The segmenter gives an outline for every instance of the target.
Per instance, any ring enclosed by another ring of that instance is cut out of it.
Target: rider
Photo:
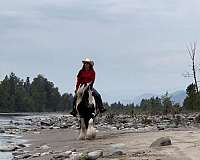
[[[95,71],[93,67],[94,66],[94,62],[88,58],[87,58],[82,61],[83,62],[83,66],[81,70],[79,72],[77,76],[77,80],[75,94],[73,105],[73,110],[69,113],[75,117],[77,113],[75,106],[76,104],[76,97],[77,99],[76,93],[78,89],[81,84],[91,83],[90,88],[92,89],[93,95],[97,104],[97,106],[99,110],[100,113],[102,113],[106,111],[106,110],[103,105],[102,101],[101,96],[93,87],[93,84],[95,80]]]

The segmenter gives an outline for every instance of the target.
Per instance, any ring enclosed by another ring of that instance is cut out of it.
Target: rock
[[[125,154],[123,150],[124,150],[125,146],[125,144],[121,143],[117,143],[119,144],[115,144],[111,145],[111,156],[120,156]]]
[[[51,126],[51,123],[46,121],[42,121],[39,123],[43,126]]]
[[[117,143],[119,144],[113,144],[111,145],[112,149],[116,149],[114,150],[119,149],[126,147],[125,146],[125,144],[121,143]]]
[[[0,152],[10,152],[14,151],[18,149],[18,147],[13,145],[9,145],[11,146],[1,146],[0,148]]]
[[[59,154],[57,154],[52,157],[55,159],[65,159],[70,157],[70,155],[69,154],[61,153]]]
[[[112,153],[112,156],[120,156],[125,154],[123,151],[119,150],[115,151]]]
[[[22,150],[19,151],[19,150],[12,152],[12,155],[16,156],[21,155],[26,153]]]
[[[195,118],[195,122],[198,123],[200,123],[200,114],[198,114]]]
[[[36,153],[32,155],[32,158],[40,157],[41,155],[41,153]]]
[[[171,139],[168,137],[162,137],[158,139],[151,144],[150,147],[157,147],[171,145],[172,143],[171,144]]]
[[[93,159],[89,159],[87,154],[81,154],[83,153],[79,154],[79,160],[91,160]]]
[[[140,157],[145,154],[145,151],[141,150],[142,151],[137,151],[132,153],[132,156],[135,157]]]
[[[27,146],[24,144],[18,144],[17,146],[21,148],[23,148]]]
[[[13,124],[18,126],[23,124],[24,123],[16,122]]]
[[[14,131],[10,131],[9,134],[13,134],[14,135],[18,133]]]
[[[195,117],[190,116],[190,117],[187,118],[189,122],[190,121],[195,121]]]
[[[70,160],[84,160],[84,158],[87,159],[87,157],[81,153],[73,152],[72,153],[70,156]]]
[[[72,153],[72,151],[68,151],[64,152],[66,155],[71,155]]]
[[[49,129],[54,129],[53,126],[50,126]]]
[[[23,155],[15,156],[14,159],[26,159],[32,156],[31,154],[25,154]]]
[[[4,129],[0,129],[0,133],[5,133],[5,130]]]
[[[48,145],[44,145],[39,148],[45,150],[46,150],[50,148]]]
[[[142,120],[142,124],[146,124],[145,125],[153,123],[152,122],[152,120],[146,117],[145,116]]]
[[[95,160],[103,156],[103,151],[101,150],[96,150],[98,151],[89,152],[87,155],[89,160]]]
[[[31,154],[27,154],[23,156],[23,160],[24,159],[28,158],[32,156]]]
[[[7,130],[12,129],[20,129],[18,127],[14,126],[5,126],[6,131]]]
[[[67,151],[65,152],[56,154],[52,157],[55,159],[63,159],[70,158],[70,155],[72,155],[72,151]]]
[[[41,156],[49,155],[51,153],[49,152],[45,152],[41,153]]]
[[[47,129],[47,127],[45,126],[41,126],[40,129]]]
[[[74,148],[70,151],[74,152],[78,151]]]
[[[33,132],[33,134],[41,134],[41,132]]]
[[[164,126],[160,125],[156,127],[158,128],[156,129],[160,130],[164,130],[166,128]]]
[[[22,128],[21,131],[24,132],[28,132],[30,130],[26,128]]]

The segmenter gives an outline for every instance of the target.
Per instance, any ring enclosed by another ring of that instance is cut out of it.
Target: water
[[[45,119],[51,115],[54,116],[59,117],[57,116],[62,116],[62,114],[52,113],[37,113],[19,114],[4,114],[0,113],[0,129],[4,129],[8,127],[28,128],[30,128],[33,126],[29,123],[28,124],[29,120],[28,119],[36,118],[36,119],[38,118],[42,120]],[[0,133],[0,148],[3,146],[8,146],[11,144],[18,144],[26,142],[26,141],[21,138],[20,137],[20,132],[17,134],[16,134]],[[11,152],[0,152],[0,160],[12,160],[13,157]],[[19,129],[18,131],[20,131]]]
[[[14,123],[16,123],[16,122],[20,124],[24,124],[22,123],[24,118],[19,116],[5,115],[0,115],[0,127],[1,129],[5,129],[6,127],[11,126],[16,127]],[[23,141],[24,140],[19,139],[20,136],[19,135],[15,135],[7,133],[0,133],[0,147],[4,147],[3,148],[8,146],[12,144],[17,144]],[[12,157],[12,152],[0,152],[0,160],[12,160],[13,156]],[[18,127],[20,127],[19,125]]]
[[[10,142],[15,142],[15,137],[11,136],[12,135],[0,134],[0,146],[6,146],[10,144]],[[0,159],[3,160],[11,160],[12,158],[12,153],[10,152],[0,152]]]

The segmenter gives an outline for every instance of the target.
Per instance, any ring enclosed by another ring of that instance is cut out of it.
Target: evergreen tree
[[[186,92],[187,96],[186,97],[183,104],[184,109],[194,111],[200,110],[200,97],[196,90],[196,88],[194,84],[191,84],[187,87]]]
[[[57,111],[66,111],[67,112],[72,110],[73,106],[73,99],[74,99],[72,94],[70,94],[66,93],[62,95],[59,103],[57,107]]]
[[[171,99],[171,98],[168,93],[167,91],[166,94],[161,97],[163,108],[164,106],[164,113],[167,114],[171,112],[172,111],[172,107],[173,105]]]

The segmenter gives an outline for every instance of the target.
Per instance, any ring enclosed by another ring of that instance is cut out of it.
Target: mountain
[[[176,103],[183,104],[184,100],[186,97],[186,92],[182,90],[183,91],[178,91],[174,92],[171,94],[169,95],[172,97],[172,101],[174,101]]]
[[[160,99],[161,95],[150,93],[146,93],[144,94],[143,94],[139,96],[137,96],[132,99],[123,99],[121,102],[124,104],[128,104],[132,103],[137,104],[141,104],[139,103],[143,100],[141,99],[150,99],[152,97],[159,97]],[[169,96],[171,96],[171,100],[175,103],[183,104],[183,102],[186,96],[186,92],[183,90],[179,90],[181,91],[172,92],[174,93],[169,93]]]
[[[150,99],[152,97],[159,97],[161,96],[154,94],[150,93],[147,93],[143,94],[139,96],[134,97],[133,100],[134,104],[141,104],[139,103],[143,100],[141,99]]]

